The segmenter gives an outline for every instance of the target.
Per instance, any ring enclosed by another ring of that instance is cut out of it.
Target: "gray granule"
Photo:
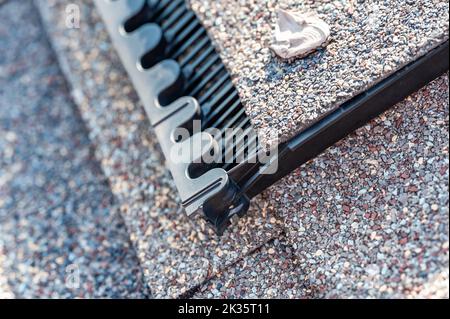
[[[124,223],[113,201],[113,197],[97,162],[93,159],[91,145],[87,136],[87,131],[78,113],[48,42],[34,6],[27,0],[4,2],[0,7],[0,298],[147,298],[149,294],[139,262],[130,240]]]
[[[268,201],[284,219],[285,235],[272,242],[201,287],[195,297],[296,298],[448,298],[449,280],[449,195],[448,191],[449,165],[449,84],[447,75],[439,78],[392,109],[353,134],[280,182],[271,189]]]
[[[230,72],[247,113],[253,125],[263,140],[270,141],[278,136],[280,142],[287,140],[341,104],[427,52],[447,39],[449,27],[449,1],[426,0],[410,1],[373,0],[369,1],[341,0],[298,1],[294,0],[214,0],[190,0],[191,6],[208,30],[225,65]],[[285,63],[276,58],[269,48],[276,20],[276,8],[297,11],[314,11],[331,26],[331,43],[324,49],[303,59],[299,59],[291,63]]]

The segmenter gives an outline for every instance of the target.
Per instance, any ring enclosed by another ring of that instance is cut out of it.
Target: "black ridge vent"
[[[245,113],[237,92],[226,69],[211,42],[205,29],[183,0],[97,0],[96,3],[107,25],[113,40],[144,104],[151,123],[154,127],[166,157],[171,163],[170,168],[188,215],[202,207],[206,217],[216,228],[219,233],[223,231],[233,215],[243,215],[248,208],[249,200],[240,190],[241,179],[237,173],[233,178],[229,173],[242,167],[248,170],[248,158],[254,158],[259,150],[257,137]],[[171,148],[174,144],[183,145],[195,140],[193,135],[199,130],[194,130],[193,120],[197,120],[201,134],[210,146],[206,152],[218,159],[209,164],[202,160],[196,161],[196,154],[192,156],[192,162],[185,165],[170,161]],[[190,138],[172,135],[175,128],[186,128],[190,133]]]
[[[218,54],[213,47],[205,29],[195,15],[187,6],[184,0],[149,0],[144,3],[141,9],[124,23],[125,32],[132,33],[146,24],[153,23],[159,25],[164,35],[159,45],[163,46],[156,55],[154,51],[148,53],[142,57],[140,63],[144,69],[148,69],[165,59],[173,59],[180,65],[185,82],[181,90],[183,96],[192,96],[199,102],[202,116],[201,120],[202,130],[207,131],[211,128],[219,129],[222,134],[214,138],[222,144],[223,158],[216,166],[223,168],[228,171],[237,165],[240,158],[247,158],[256,152],[257,138],[245,113],[237,92]],[[245,134],[239,136],[235,144],[242,146],[237,149],[229,147],[234,144],[225,139],[225,129],[238,129],[242,130]],[[173,94],[166,103],[174,102],[177,96]],[[229,159],[233,157],[232,161],[226,160],[225,155]]]
[[[350,133],[449,69],[449,45],[448,40],[424,55],[340,106],[288,141],[276,147],[276,152],[268,152],[259,145],[257,137],[245,113],[237,92],[219,56],[212,45],[205,29],[183,0],[94,0],[105,22],[112,40],[140,98],[160,144],[184,207],[188,216],[202,210],[205,217],[221,235],[234,215],[242,217],[249,208],[249,200]],[[173,155],[182,152],[190,157],[180,160]],[[206,161],[207,155],[214,157],[216,161]],[[196,128],[197,120],[201,120],[200,128]]]

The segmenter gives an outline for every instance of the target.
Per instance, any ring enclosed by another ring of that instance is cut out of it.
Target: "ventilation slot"
[[[126,32],[132,32],[147,23],[154,23],[159,25],[163,32],[166,43],[165,47],[164,58],[174,59],[178,62],[182,70],[185,80],[183,95],[195,97],[201,106],[203,116],[202,121],[202,130],[215,132],[214,137],[222,147],[222,157],[220,163],[216,166],[229,170],[235,167],[241,161],[257,151],[257,141],[256,136],[245,113],[237,92],[219,56],[212,45],[206,31],[192,11],[187,8],[184,0],[157,0],[146,2],[142,9],[125,23]],[[144,57],[142,63],[143,67],[149,67],[153,65],[145,63],[147,57]],[[231,133],[238,134],[233,137]]]

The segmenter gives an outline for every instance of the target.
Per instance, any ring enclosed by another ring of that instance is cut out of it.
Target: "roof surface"
[[[448,274],[449,256],[449,210],[448,206],[449,146],[448,132],[449,114],[449,80],[447,75],[436,80],[321,155],[291,174],[269,190],[262,203],[269,203],[283,220],[284,235],[227,270],[205,285],[198,297],[223,297],[240,296],[244,297],[315,298],[413,298],[448,297],[449,284]]]
[[[225,65],[229,70],[248,115],[263,140],[270,141],[277,139],[282,142],[292,137],[346,101],[428,51],[448,38],[449,12],[449,1],[372,0],[368,1],[338,0],[299,1],[295,0],[251,0],[247,1],[229,0],[190,0],[191,6],[208,30]],[[269,49],[277,16],[275,11],[279,8],[295,11],[316,13],[331,26],[331,41],[327,47],[305,58],[289,63],[280,61]]]
[[[79,5],[83,14],[80,29],[66,29],[64,15],[68,0],[39,0],[39,5],[55,49],[72,88],[75,100],[86,123],[99,161],[119,206],[153,296],[158,298],[183,296],[206,297],[328,297],[332,296],[365,297],[407,297],[448,295],[448,75],[441,77],[388,112],[339,143],[256,198],[248,215],[229,228],[222,238],[217,238],[202,220],[187,218],[181,209],[178,196],[142,107],[109,40],[104,26],[90,1],[74,0],[69,2]]]
[[[114,198],[97,161],[93,158],[92,149],[87,130],[70,95],[65,81],[31,0],[0,2],[0,298],[144,298],[150,296],[143,273],[123,220],[114,202]],[[68,280],[70,274],[74,280]]]

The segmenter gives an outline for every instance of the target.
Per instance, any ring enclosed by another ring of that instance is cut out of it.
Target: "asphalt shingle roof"
[[[88,128],[99,161],[117,200],[153,295],[158,298],[179,296],[212,297],[330,297],[334,296],[365,297],[375,296],[394,297],[441,296],[448,285],[448,131],[448,75],[442,77],[295,172],[256,198],[248,215],[232,225],[222,238],[217,238],[204,221],[198,219],[190,220],[184,215],[174,186],[144,112],[112,46],[103,25],[90,1],[69,1],[80,6],[82,14],[81,29],[66,29],[63,11],[68,1],[39,1],[39,6],[61,64],[72,86],[73,94]],[[216,18],[214,26],[220,28],[226,23]],[[207,26],[213,34],[213,26]]]
[[[340,0],[299,1],[295,0],[251,0],[247,1],[231,0],[190,0],[191,6],[206,27],[225,65],[230,72],[247,114],[262,140],[283,142],[294,136],[348,100],[448,39],[449,25],[449,1],[372,0],[368,1]],[[330,42],[327,47],[305,58],[290,62],[281,62],[269,49],[277,17],[276,12],[278,8],[294,11],[316,13],[331,26]]]

